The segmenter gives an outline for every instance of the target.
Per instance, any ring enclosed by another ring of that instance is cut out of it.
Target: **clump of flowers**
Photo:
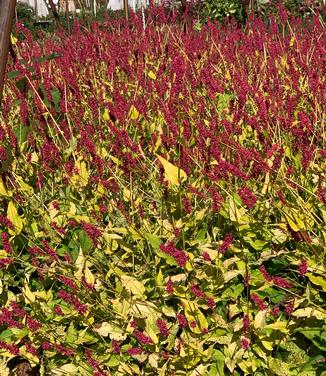
[[[172,241],[169,241],[165,244],[161,244],[160,246],[160,250],[169,255],[173,257],[176,261],[180,267],[184,267],[186,264],[189,258],[185,251],[181,250],[178,249]]]
[[[141,374],[145,376],[168,373],[247,374],[276,368],[281,358],[286,370],[322,373],[322,365],[306,358],[325,349],[317,335],[325,319],[325,295],[323,289],[325,234],[325,192],[324,65],[324,24],[317,11],[311,12],[309,19],[290,18],[282,7],[266,21],[252,14],[243,28],[231,21],[222,25],[212,22],[194,26],[163,8],[150,5],[147,12],[131,13],[129,23],[118,16],[89,26],[76,19],[71,33],[39,33],[36,39],[23,25],[17,25],[16,61],[10,58],[0,117],[0,358],[10,365],[13,357],[20,357],[43,368],[45,374],[62,371],[92,375]],[[306,336],[300,347],[306,357],[287,356],[285,349],[297,349],[299,334]]]

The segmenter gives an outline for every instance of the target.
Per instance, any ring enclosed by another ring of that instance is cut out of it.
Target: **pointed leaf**
[[[160,156],[158,156],[159,159],[165,171],[165,177],[170,184],[178,186],[179,184],[187,179],[187,175],[185,171],[175,166],[164,158]]]

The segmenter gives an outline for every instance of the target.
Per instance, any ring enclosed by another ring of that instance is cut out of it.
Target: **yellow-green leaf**
[[[315,308],[311,307],[305,307],[307,308],[298,309],[292,313],[292,316],[297,317],[306,317],[304,318],[310,317],[314,317],[318,319],[319,320],[325,320],[326,318],[326,313],[320,311]]]
[[[155,73],[151,70],[148,72],[148,77],[153,80],[157,80],[155,79],[157,78]]]
[[[104,322],[98,327],[94,328],[94,331],[101,335],[101,336],[105,337],[109,336],[111,340],[122,340],[126,339],[127,335],[128,334],[124,334],[123,330],[118,327],[113,325],[108,322]]]
[[[130,119],[135,120],[139,117],[139,113],[135,106],[133,104],[130,109],[129,115],[130,113]]]
[[[284,333],[286,333],[290,330],[287,327],[287,322],[283,321],[277,321],[273,323],[266,326],[265,327],[265,328],[277,330]]]
[[[292,211],[288,213],[284,211],[283,212],[286,218],[286,221],[293,231],[297,232],[301,230],[305,230],[306,228],[304,223],[296,210],[295,212],[293,208]]]
[[[265,320],[267,312],[267,310],[262,310],[264,311],[259,311],[255,317],[254,323],[254,327],[257,329],[263,329],[265,325]]]
[[[88,284],[93,285],[95,284],[95,278],[91,271],[86,264],[84,272],[85,276],[85,279]]]
[[[33,294],[29,288],[27,280],[26,279],[24,286],[22,290],[25,298],[25,302],[27,303],[31,303],[35,302],[35,294]]]
[[[274,342],[270,340],[265,337],[264,338],[266,339],[261,339],[261,342],[265,349],[270,350],[268,351],[272,351],[274,347]]]
[[[51,375],[56,376],[73,376],[78,374],[78,367],[71,363],[67,364],[66,364],[57,368],[52,369],[51,371]]]
[[[185,315],[189,323],[194,322],[192,321],[196,322],[196,326],[194,327],[190,326],[191,330],[195,333],[202,333],[202,329],[208,328],[208,323],[204,315],[199,308],[195,302],[189,301],[186,299],[182,299],[184,306]]]
[[[110,120],[109,111],[107,108],[104,110],[103,116],[102,114],[102,119],[106,121]]]
[[[86,164],[84,161],[77,161],[75,165],[75,166],[78,170],[78,173],[73,175],[71,178],[71,184],[74,186],[82,187],[87,185],[88,184],[89,174]]]
[[[4,196],[8,197],[12,196],[12,193],[7,191],[7,190],[0,176],[0,196]]]
[[[146,289],[145,288],[144,284],[133,277],[125,275],[122,275],[121,277],[121,281],[124,287],[132,294],[140,297],[144,295]]]
[[[248,223],[249,221],[249,217],[246,216],[246,209],[242,207],[238,208],[236,202],[236,200],[232,197],[230,197],[229,206],[229,216],[231,221],[233,222],[237,222],[241,224]]]
[[[311,273],[307,273],[306,275],[312,283],[316,285],[321,287],[324,292],[326,292],[326,281],[323,277],[319,276],[316,276]]]
[[[156,324],[156,320],[157,320],[156,316],[150,316],[146,318],[146,324],[145,329],[146,333],[152,340],[154,344],[157,344],[159,342],[158,338],[156,334],[158,331],[157,325]]]
[[[11,200],[8,205],[7,214],[8,219],[12,222],[14,226],[14,230],[9,230],[9,232],[11,235],[15,235],[19,234],[22,230],[23,226],[23,221],[19,215],[14,203]]]
[[[185,171],[175,166],[164,158],[160,156],[158,156],[159,159],[163,166],[165,173],[165,177],[168,182],[172,185],[176,185],[178,186],[179,184],[187,179],[187,175]]]

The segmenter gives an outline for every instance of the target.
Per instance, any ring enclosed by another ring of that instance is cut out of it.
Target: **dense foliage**
[[[160,9],[150,11],[145,33],[141,18],[133,18],[133,28],[127,27],[123,20],[93,25],[91,32],[76,23],[70,37],[60,31],[50,39],[40,36],[36,42],[24,28],[17,30],[25,38],[16,44],[17,60],[11,63],[5,92],[0,131],[1,178],[0,183],[0,335],[1,375],[7,375],[11,364],[25,358],[44,375],[316,375],[325,372],[326,333],[325,230],[325,68],[324,53],[325,30],[318,15],[304,25],[297,19],[288,19],[284,9],[279,16],[280,24],[271,18],[267,27],[260,19],[250,21],[243,30],[234,24],[223,26],[209,23],[199,31],[192,31],[166,20]]]

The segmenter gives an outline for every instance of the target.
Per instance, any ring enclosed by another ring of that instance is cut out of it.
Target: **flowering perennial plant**
[[[0,356],[7,368],[13,358],[24,359],[47,374],[94,375],[297,375],[299,371],[309,375],[321,374],[324,364],[325,340],[325,218],[325,70],[324,53],[325,29],[320,15],[314,14],[304,25],[301,19],[271,16],[267,25],[261,19],[249,20],[244,29],[232,22],[225,24],[209,23],[198,30],[187,29],[169,19],[161,8],[149,8],[145,33],[141,17],[131,13],[132,28],[121,18],[93,25],[90,31],[77,22],[70,36],[59,31],[51,39],[41,33],[36,41],[23,26],[18,26],[20,41],[15,45],[17,60],[10,62],[0,122]]]

